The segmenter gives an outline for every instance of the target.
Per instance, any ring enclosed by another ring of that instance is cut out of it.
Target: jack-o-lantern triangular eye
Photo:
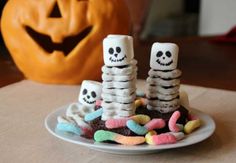
[[[52,10],[49,15],[50,18],[61,18],[62,16],[57,2],[56,2]]]

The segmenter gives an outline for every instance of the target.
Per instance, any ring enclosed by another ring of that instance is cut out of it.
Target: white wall
[[[236,26],[236,0],[201,0],[201,4],[200,21],[199,34],[202,35],[211,35],[220,34],[224,33],[228,31],[234,26]]]

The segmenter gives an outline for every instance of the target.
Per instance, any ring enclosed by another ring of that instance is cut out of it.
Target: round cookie
[[[176,86],[180,84],[180,79],[173,79],[167,80],[159,78],[156,78],[148,77],[146,81],[147,81],[147,83],[151,85],[164,86]]]
[[[105,81],[115,81],[122,82],[126,81],[135,80],[137,75],[137,72],[135,72],[129,75],[112,75],[104,73],[102,75],[102,80]]]
[[[159,77],[165,79],[171,79],[180,78],[182,74],[181,70],[177,69],[176,69],[169,71],[160,71],[152,69],[150,69],[148,73],[149,76],[155,78]]]
[[[131,62],[131,64],[126,66],[118,67],[109,67],[105,65],[102,68],[102,72],[107,74],[118,75],[129,75],[134,73],[137,72],[137,65],[136,67],[137,61],[133,59]]]
[[[109,102],[113,102],[126,103],[130,103],[134,102],[135,98],[136,98],[136,94],[135,93],[129,96],[120,96],[114,95],[103,93],[101,94],[103,95],[101,95],[104,101]]]
[[[159,93],[168,95],[178,93],[179,91],[180,85],[173,86],[167,87],[161,86],[147,85],[147,92],[153,93],[157,93],[157,92]]]
[[[102,88],[102,92],[108,94],[122,96],[128,96],[134,93],[135,93],[136,89],[131,87],[132,88],[121,89],[109,88],[111,89],[107,88]]]
[[[103,88],[109,88],[107,89],[112,88],[116,88],[121,89],[128,88],[126,89],[130,88],[132,89],[136,88],[136,84],[135,81],[137,80],[130,80],[132,81],[120,82],[115,81],[113,82],[114,81],[110,82],[104,81],[102,83]]]
[[[178,92],[174,94],[171,94],[167,95],[169,94],[164,94],[153,92],[149,92],[146,94],[147,98],[151,99],[154,98],[155,99],[156,98],[160,100],[171,100],[177,98],[179,96],[179,92]]]
[[[119,110],[134,110],[135,108],[135,104],[134,102],[125,104],[124,103],[114,102],[110,102],[102,101],[101,106],[106,109],[109,110],[116,110],[114,109]]]

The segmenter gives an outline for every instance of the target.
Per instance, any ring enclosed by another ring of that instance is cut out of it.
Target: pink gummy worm
[[[165,144],[172,144],[177,142],[175,141],[177,141],[175,136],[171,134],[167,133],[163,133],[165,134],[155,135],[152,136],[152,141],[153,139],[154,144],[158,145]]]
[[[118,128],[126,126],[126,122],[130,119],[128,118],[124,118],[120,119],[109,119],[105,122],[105,126],[109,129]]]
[[[180,116],[181,115],[179,111],[175,111],[172,115],[170,119],[169,118],[168,126],[170,131],[175,132],[179,132],[180,130],[180,129],[176,124],[176,123]]]
[[[101,104],[102,100],[96,100],[95,106],[96,105],[97,106],[101,106]]]
[[[155,129],[159,129],[165,127],[165,121],[162,119],[154,118],[156,119],[153,119],[146,124],[145,125],[144,127],[149,131]]]

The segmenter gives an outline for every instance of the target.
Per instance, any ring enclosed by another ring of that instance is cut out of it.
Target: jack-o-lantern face
[[[16,64],[27,78],[41,82],[52,83],[60,83],[73,84],[80,83],[84,79],[91,79],[96,80],[100,79],[101,71],[101,67],[103,63],[102,52],[102,41],[108,34],[113,33],[127,34],[130,26],[128,12],[127,8],[122,0],[42,0],[38,1],[32,0],[11,0],[6,5],[3,12],[1,26],[4,39],[7,46]]]

